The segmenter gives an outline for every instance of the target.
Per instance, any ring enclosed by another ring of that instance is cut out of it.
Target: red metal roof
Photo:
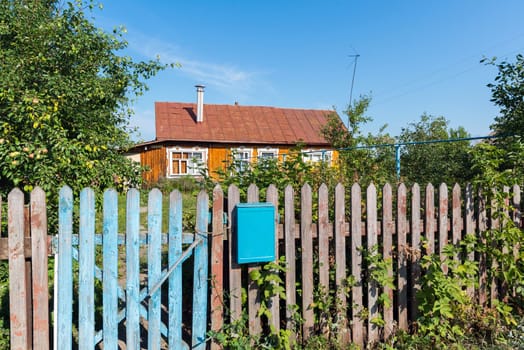
[[[336,112],[327,110],[313,110],[252,106],[226,105],[205,104],[203,122],[196,123],[196,103],[155,102],[156,122],[156,141],[194,141],[228,143],[295,144],[300,141],[308,145],[329,145],[320,132],[321,126],[327,122],[327,116]]]

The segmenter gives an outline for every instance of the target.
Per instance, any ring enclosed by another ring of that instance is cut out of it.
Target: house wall
[[[226,162],[229,158],[232,149],[241,147],[241,145],[235,144],[202,144],[175,143],[171,144],[154,145],[142,150],[140,160],[142,166],[146,166],[150,169],[143,173],[143,181],[153,183],[167,176],[167,149],[173,147],[177,146],[190,148],[196,146],[208,148],[208,158],[207,163],[209,174],[216,179],[216,170],[224,167]],[[268,148],[278,148],[278,159],[282,160],[284,155],[288,154],[294,147],[289,145],[245,145],[244,148],[249,148],[253,150],[252,155],[253,159],[256,159],[259,151]],[[337,152],[333,152],[333,161],[338,157]],[[325,149],[320,147],[307,147],[307,149]]]

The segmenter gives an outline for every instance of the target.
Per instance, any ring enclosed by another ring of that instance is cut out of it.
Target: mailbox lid
[[[237,251],[237,261],[239,264],[275,261],[275,208],[273,204],[269,203],[240,203],[235,207],[236,213]]]

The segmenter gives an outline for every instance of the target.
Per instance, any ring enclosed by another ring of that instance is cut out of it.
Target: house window
[[[332,151],[311,150],[303,150],[302,153],[303,156],[306,161],[317,162],[330,162],[332,157]]]
[[[258,158],[261,159],[276,159],[278,156],[278,149],[275,149],[266,148],[262,149],[258,149]]]
[[[248,169],[252,156],[252,149],[245,148],[241,148],[233,149],[232,152],[235,165],[238,171],[244,171]]]
[[[207,160],[207,150],[196,147],[194,148],[183,148],[178,147],[174,148],[168,149],[168,160],[169,164],[168,169],[168,177],[174,177],[186,175],[200,175],[201,172],[205,167]]]

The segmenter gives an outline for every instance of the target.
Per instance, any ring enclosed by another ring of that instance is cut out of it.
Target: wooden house
[[[144,175],[144,181],[153,182],[163,178],[175,178],[183,176],[199,176],[204,167],[212,177],[217,169],[224,166],[224,162],[233,157],[240,162],[251,162],[261,158],[274,158],[281,159],[300,143],[305,157],[312,161],[327,160],[331,161],[336,156],[330,148],[330,144],[325,140],[320,131],[334,111],[251,106],[204,104],[203,99],[203,86],[197,86],[197,103],[155,102],[156,140],[138,144],[130,151],[129,156],[150,169]]]

